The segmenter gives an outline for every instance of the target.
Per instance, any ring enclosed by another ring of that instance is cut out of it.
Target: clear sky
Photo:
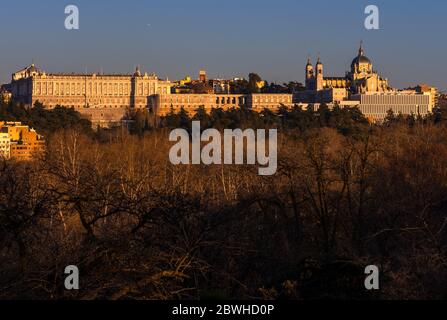
[[[401,88],[419,83],[426,83],[437,86],[442,90],[447,90],[447,43],[445,35],[447,28],[447,2],[443,0],[410,1],[406,0],[325,0],[311,1],[289,0],[168,0],[75,0],[71,1],[51,0],[1,0],[0,5],[1,46],[0,51],[0,82],[9,82],[11,73],[34,61],[42,69],[49,72],[95,72],[102,70],[106,73],[131,73],[138,64],[144,72],[155,72],[161,77],[176,79],[189,75],[196,77],[199,69],[205,68],[210,76],[221,77],[245,76],[250,72],[256,72],[269,82],[304,81],[304,67],[309,54],[315,59],[320,51],[327,76],[343,76],[357,52],[360,40],[364,40],[366,55],[374,62],[374,68],[390,80],[392,86]],[[64,7],[69,4],[78,5],[80,12],[80,31],[67,31],[64,27]],[[364,28],[364,9],[369,3],[380,7],[380,31],[369,31]]]

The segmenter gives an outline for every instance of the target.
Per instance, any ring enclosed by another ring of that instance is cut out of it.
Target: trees
[[[278,145],[279,165],[277,174],[271,177],[259,177],[255,166],[173,166],[167,159],[171,145],[165,128],[146,131],[142,136],[110,131],[107,139],[86,135],[78,129],[61,130],[49,138],[46,157],[26,164],[7,162],[0,163],[0,298],[83,299],[196,299],[214,297],[249,299],[266,297],[296,299],[341,298],[421,298],[441,298],[445,296],[447,238],[446,233],[447,156],[446,129],[442,124],[435,125],[417,120],[410,126],[406,121],[388,126],[367,126],[357,110],[341,109],[315,111],[281,108],[276,115],[267,110],[260,114],[245,110],[214,110],[209,114],[199,108],[195,118],[218,128],[253,126],[279,129]],[[363,290],[363,267],[372,263],[380,265],[386,286],[373,296]],[[82,269],[82,290],[77,293],[65,293],[60,277],[64,266],[75,263]],[[184,113],[183,120],[173,114],[164,124],[189,126],[191,118]],[[321,114],[326,114],[324,126],[320,121]]]
[[[193,121],[200,121],[201,125],[204,130],[211,128],[212,128],[212,122],[211,117],[208,113],[203,106],[197,110],[195,115],[192,118]]]
[[[35,129],[40,133],[46,136],[63,129],[78,128],[89,134],[93,134],[92,125],[90,121],[82,117],[80,113],[71,108],[66,108],[59,106],[53,109],[47,109],[39,102],[37,102],[33,108],[26,108],[20,105],[12,103],[7,105],[3,104],[0,104],[0,119],[8,121],[19,121]]]
[[[257,74],[255,73],[251,73],[249,74],[248,89],[250,93],[260,93],[261,89],[260,84],[262,82],[262,78]]]
[[[328,127],[335,128],[340,132],[346,135],[351,135],[356,134],[369,128],[369,123],[357,108],[346,108],[342,109],[337,107],[331,110],[324,104],[317,112],[310,109],[304,110],[297,106],[291,109],[282,105],[276,113],[266,109],[259,113],[245,108],[228,110],[214,109],[208,113],[203,107],[198,109],[193,116],[189,115],[183,108],[178,114],[172,110],[162,121],[162,126],[170,128],[183,128],[188,129],[191,120],[199,120],[204,124],[202,128],[232,129],[243,128],[279,128],[287,131],[297,129],[304,131],[311,128],[321,128]]]
[[[35,232],[40,232],[38,226],[42,220],[47,219],[53,214],[55,209],[54,194],[49,190],[45,184],[47,173],[37,164],[24,164],[1,160],[0,165],[0,237],[2,245],[0,248],[2,251],[6,248],[13,248],[14,256],[16,251],[18,259],[12,262],[13,264],[18,262],[18,270],[23,273],[27,271],[28,265],[28,255],[33,250],[30,244]]]
[[[170,112],[167,116],[162,118],[161,124],[163,127],[172,128],[180,128],[189,130],[190,128],[190,116],[184,108],[183,108],[178,112],[174,112],[174,109],[173,111],[172,107]]]
[[[194,94],[206,94],[211,93],[213,92],[213,88],[212,88],[207,84],[202,82],[198,82],[191,85],[191,88]]]
[[[136,110],[132,110],[128,113],[127,117],[131,122],[129,130],[131,134],[133,134],[137,135],[141,137],[144,133],[146,131],[148,131],[152,129],[155,124],[153,115],[151,115],[147,109],[140,109]]]

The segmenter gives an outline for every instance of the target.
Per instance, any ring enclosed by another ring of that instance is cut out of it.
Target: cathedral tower
[[[324,68],[319,56],[316,66],[316,90],[319,91],[323,90],[324,88]]]
[[[308,58],[308,61],[306,67],[306,78],[305,76],[306,81],[305,85],[307,90],[314,90],[315,88],[315,78],[314,71],[310,58]]]

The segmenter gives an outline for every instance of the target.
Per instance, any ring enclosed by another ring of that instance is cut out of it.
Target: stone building
[[[4,85],[0,86],[0,101],[1,101],[7,104],[10,103],[10,102],[12,98],[12,94],[9,85]]]
[[[335,103],[324,103],[331,109],[337,106],[343,108],[358,108],[367,119],[372,123],[380,123],[384,121],[388,115],[389,111],[393,111],[396,116],[400,114],[406,116],[411,115],[425,117],[429,115],[434,111],[431,102],[431,95],[426,93],[415,93],[403,91],[399,92],[380,93],[370,93],[354,95],[351,96],[350,100],[347,100]],[[322,104],[320,103],[306,103],[297,104],[304,109],[308,109],[309,108],[314,111],[318,110]]]
[[[306,90],[294,93],[294,103],[300,105],[306,105],[310,108],[317,110],[323,102],[331,108],[335,106],[346,107],[357,107],[372,122],[380,122],[384,120],[390,110],[396,114],[422,116],[426,116],[433,112],[437,99],[437,89],[427,86],[419,86],[411,90],[405,90],[401,91],[391,88],[387,79],[380,76],[373,68],[373,64],[366,54],[361,44],[357,56],[353,59],[350,70],[342,77],[325,77],[324,72],[324,66],[319,57],[315,68],[309,58],[305,70],[305,78]]]
[[[415,93],[430,95],[430,103],[432,108],[434,108],[438,106],[439,98],[439,93],[437,88],[424,84],[418,84],[414,89],[410,89],[410,91],[412,91]]]
[[[10,152],[11,140],[8,133],[0,131],[0,158],[9,159],[10,157]]]
[[[382,122],[387,116],[389,111],[392,110],[395,115],[401,114],[404,115],[411,115],[425,117],[432,113],[433,109],[431,102],[431,98],[430,94],[420,94],[397,92],[390,93],[372,93],[353,95],[351,100],[359,102],[358,107],[363,114],[372,122]]]
[[[32,159],[37,155],[45,151],[45,142],[43,136],[39,135],[35,130],[18,122],[0,122],[0,152],[6,159],[10,158],[19,161],[27,161]]]
[[[370,92],[382,93],[392,91],[389,85],[388,80],[382,77],[373,69],[373,65],[370,59],[366,56],[362,45],[361,44],[358,54],[353,60],[351,64],[351,69],[343,77],[326,77],[324,74],[324,66],[319,57],[315,69],[309,58],[306,66],[305,81],[306,91],[298,93],[295,98],[295,102],[322,102],[326,103],[339,102],[347,99],[350,95],[357,94],[364,94]]]
[[[294,106],[293,101],[293,94],[251,94],[247,96],[247,103],[249,108],[254,111],[261,112],[265,109],[267,109],[274,112],[278,111],[280,107],[285,107],[290,108]]]
[[[133,109],[149,108],[150,97],[157,94],[167,95],[171,93],[171,82],[159,79],[156,75],[141,74],[138,67],[133,75],[69,74],[48,74],[39,70],[33,64],[17,72],[12,75],[11,92],[14,101],[31,107],[39,100],[45,107],[52,108],[58,106],[71,107],[88,117],[95,123],[121,121],[129,108]]]
[[[209,113],[212,109],[217,109],[228,110],[234,108],[246,108],[254,111],[261,112],[265,109],[269,109],[273,111],[277,110],[282,106],[293,107],[293,98],[292,94],[210,94],[172,94],[168,95],[154,95],[151,103],[154,107],[153,111],[159,116],[165,116],[172,111],[177,112],[182,109],[193,115],[201,106]]]

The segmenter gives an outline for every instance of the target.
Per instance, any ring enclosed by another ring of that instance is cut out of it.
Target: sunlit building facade
[[[8,133],[5,133],[0,131],[0,158],[6,159],[10,159],[11,154],[10,153],[11,140]]]
[[[352,61],[350,70],[343,77],[327,77],[324,73],[324,66],[320,59],[314,68],[309,58],[305,70],[306,91],[294,93],[294,104],[306,104],[315,110],[323,103],[331,107],[337,105],[341,107],[358,107],[363,114],[372,122],[382,122],[391,110],[395,114],[420,116],[424,117],[432,113],[437,101],[437,89],[427,86],[419,86],[414,89],[400,91],[390,87],[388,80],[380,75],[374,70],[372,61],[366,56],[362,44],[357,55]]]
[[[171,112],[177,112],[183,109],[190,114],[195,114],[198,109],[203,108],[207,113],[214,109],[220,109],[225,110],[243,108],[258,112],[262,112],[265,108],[274,111],[278,110],[282,106],[289,108],[293,106],[293,94],[203,94],[171,94],[169,95],[156,95],[152,97],[153,102],[150,104],[154,106],[154,112],[159,116],[165,116]]]
[[[109,122],[113,120],[118,121],[123,119],[128,109],[141,109],[151,107],[149,97],[158,94],[169,95],[171,91],[171,82],[160,79],[155,75],[142,74],[138,67],[133,75],[69,74],[48,74],[39,70],[33,64],[28,67],[12,74],[11,91],[14,101],[31,107],[38,101],[48,108],[59,106],[70,107],[75,109],[93,121],[99,123],[103,120]]]
[[[5,159],[13,159],[19,161],[29,161],[41,154],[45,151],[45,142],[43,136],[39,135],[35,130],[18,122],[0,122],[0,155],[1,153]]]

